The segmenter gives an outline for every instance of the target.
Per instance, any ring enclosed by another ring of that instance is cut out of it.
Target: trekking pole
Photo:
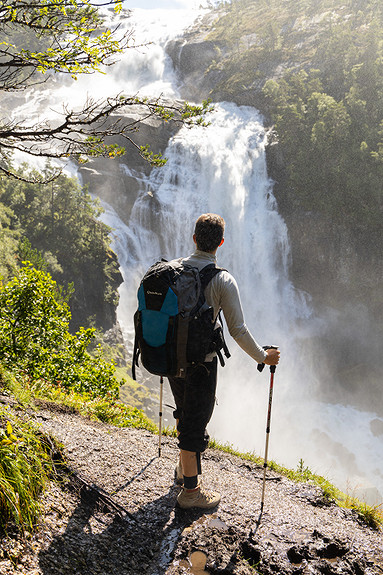
[[[160,396],[159,417],[159,440],[158,453],[158,457],[161,457],[161,449],[162,429],[162,413],[163,393],[163,376],[161,376],[160,379]]]
[[[266,439],[264,461],[263,486],[262,484],[261,510],[262,515],[264,504],[265,492],[266,474],[268,458],[268,451],[270,431],[271,415],[272,400],[273,394],[274,378],[274,374],[276,369],[276,365],[272,365],[270,368],[270,379],[269,396],[268,409],[266,429]],[[258,370],[261,372],[266,364],[258,364]],[[273,346],[265,346],[264,349],[277,349],[277,347]]]

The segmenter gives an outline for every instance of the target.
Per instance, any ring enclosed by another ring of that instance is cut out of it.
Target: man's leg
[[[190,477],[198,475],[198,469],[196,452],[193,452],[181,449],[180,452],[182,468],[184,476]]]
[[[185,378],[169,378],[170,385],[177,408],[174,413],[176,420],[177,433],[179,441],[181,465],[186,476],[192,476],[201,473],[200,453],[206,449],[209,439],[206,427],[211,418],[213,412],[215,401],[217,374],[217,362],[215,361],[198,366]]]
[[[213,362],[202,364],[191,370],[183,384],[178,380],[169,379],[177,407],[176,415],[179,419],[177,426],[179,438],[180,456],[184,482],[184,489],[178,497],[178,502],[181,507],[191,507],[195,506],[208,508],[217,505],[220,498],[218,494],[210,494],[205,491],[201,491],[197,476],[201,473],[200,464],[200,453],[204,451],[208,444],[209,437],[206,431],[206,427],[212,416],[215,400],[217,369],[217,363],[215,359]],[[180,385],[182,385],[182,395],[180,391]]]

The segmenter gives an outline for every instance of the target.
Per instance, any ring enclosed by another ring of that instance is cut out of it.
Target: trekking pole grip
[[[265,363],[261,363],[257,365],[257,368],[259,372],[262,372],[265,366]],[[268,345],[270,346],[263,346],[263,348],[266,352],[269,349],[278,349],[278,346],[274,346]],[[276,367],[276,365],[272,365],[271,367],[270,365],[270,371],[271,373],[275,373]]]

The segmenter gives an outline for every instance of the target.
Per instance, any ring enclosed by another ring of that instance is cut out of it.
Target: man
[[[177,481],[184,484],[177,498],[178,505],[182,508],[213,508],[220,502],[220,494],[203,489],[197,475],[201,475],[200,455],[207,447],[209,438],[206,427],[211,418],[214,408],[217,377],[217,356],[210,354],[203,363],[189,369],[185,379],[170,377],[169,381],[176,405],[174,415],[177,420],[177,428],[180,451],[180,461],[177,467]],[[278,365],[280,353],[278,349],[264,350],[254,339],[245,325],[237,283],[231,274],[223,270],[214,276],[205,289],[206,302],[213,307],[215,318],[222,309],[229,332],[239,346],[258,363],[264,363],[268,365]],[[224,231],[225,223],[222,217],[215,214],[208,213],[200,216],[196,223],[193,238],[197,249],[192,255],[184,259],[184,263],[194,266],[200,270],[209,264],[216,262],[216,251],[224,242]]]

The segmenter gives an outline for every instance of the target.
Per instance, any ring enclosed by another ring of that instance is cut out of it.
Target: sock
[[[198,476],[197,475],[190,477],[184,476],[184,488],[187,489],[194,489],[197,487],[198,483]]]

